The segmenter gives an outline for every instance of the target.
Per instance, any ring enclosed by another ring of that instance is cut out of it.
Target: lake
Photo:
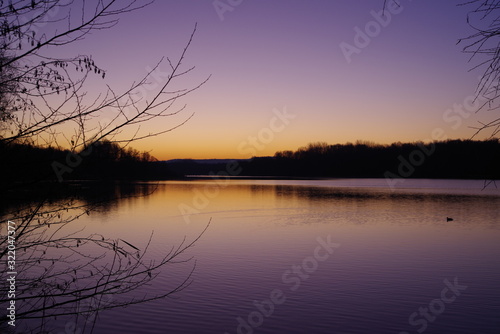
[[[392,188],[382,179],[332,180],[230,180],[168,181],[141,185],[146,189],[156,188],[151,195],[124,198],[75,222],[90,232],[97,232],[110,237],[123,239],[141,248],[145,246],[153,231],[153,239],[148,253],[151,260],[157,259],[184,240],[193,240],[211,221],[206,233],[181,258],[190,261],[165,265],[154,284],[134,293],[136,297],[173,288],[185,279],[195,265],[190,286],[168,298],[101,313],[94,333],[230,333],[308,333],[312,334],[417,333],[491,334],[500,332],[500,191],[492,183],[484,190],[484,181],[462,180],[405,180]],[[55,333],[68,333],[68,323],[61,320]]]

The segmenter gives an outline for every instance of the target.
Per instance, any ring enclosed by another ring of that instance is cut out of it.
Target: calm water
[[[87,230],[126,240],[140,247],[145,245],[153,230],[154,234],[149,254],[152,259],[158,258],[186,236],[188,240],[195,238],[211,219],[211,224],[205,235],[182,258],[194,257],[190,262],[166,266],[153,285],[139,293],[152,293],[172,288],[188,275],[196,261],[192,285],[170,298],[102,313],[96,333],[288,333],[340,333],[424,333],[485,334],[500,333],[500,190],[493,187],[482,190],[483,181],[407,180],[391,190],[383,180],[337,180],[303,181],[242,180],[220,181],[207,180],[186,182],[162,182],[151,196],[124,199],[102,211],[93,213],[79,221]],[[67,333],[62,322],[57,333]]]

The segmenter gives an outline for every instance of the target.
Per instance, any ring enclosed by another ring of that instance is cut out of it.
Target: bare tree
[[[0,304],[9,306],[10,300],[15,300],[15,318],[1,315],[4,330],[9,328],[8,323],[15,319],[16,328],[35,333],[40,333],[50,330],[56,318],[73,319],[72,323],[79,325],[81,333],[93,332],[100,311],[151,301],[167,297],[188,287],[196,264],[194,264],[183,280],[173,287],[159,293],[142,294],[139,298],[129,294],[134,291],[152,283],[163,269],[163,276],[170,265],[191,261],[192,257],[183,256],[205,232],[209,225],[196,237],[189,241],[185,238],[176,245],[171,245],[160,259],[149,259],[148,249],[153,237],[153,232],[146,245],[135,245],[123,239],[112,239],[99,234],[85,234],[83,228],[76,228],[70,225],[82,216],[88,214],[98,207],[99,203],[82,204],[72,200],[66,200],[50,205],[44,203],[21,210],[12,221],[3,222],[7,234],[15,239],[3,238],[0,244],[1,249],[0,258],[9,264],[8,269],[2,273],[2,284],[0,284]],[[15,272],[15,290],[11,287],[9,282],[10,272]],[[8,260],[14,260],[15,264],[11,269]],[[16,231],[11,235],[8,230]]]
[[[96,64],[90,55],[78,55],[71,58],[53,57],[54,49],[80,41],[91,31],[112,28],[118,21],[118,16],[131,11],[140,9],[148,5],[134,0],[124,1],[98,1],[95,6],[86,1],[49,0],[29,1],[9,1],[0,8],[0,46],[1,54],[0,73],[7,69],[15,75],[1,75],[0,87],[9,87],[5,93],[14,101],[4,113],[9,116],[0,140],[6,142],[25,140],[29,139],[41,145],[61,145],[62,137],[72,149],[84,148],[103,138],[120,142],[127,142],[161,134],[170,131],[184,123],[176,124],[155,133],[141,132],[139,125],[155,118],[172,116],[182,111],[184,106],[176,107],[176,102],[205,83],[208,79],[191,88],[173,88],[175,81],[191,72],[195,67],[185,69],[181,66],[196,30],[196,26],[177,60],[162,59],[139,80],[131,84],[129,89],[118,93],[107,85],[107,90],[97,96],[89,96],[86,83],[91,75],[105,78],[107,72]],[[166,61],[170,71],[170,75],[153,89],[150,84],[151,75]],[[135,126],[138,130],[132,137],[120,138],[119,134],[126,127]],[[105,112],[114,116],[105,123],[99,122]],[[148,98],[137,93],[142,88],[148,88]],[[73,131],[67,131],[68,125],[73,125]],[[40,26],[44,26],[44,33],[39,32]]]
[[[461,5],[467,5],[474,6],[467,17],[467,22],[474,31],[472,34],[458,41],[466,43],[463,49],[464,52],[471,55],[470,59],[479,62],[473,69],[482,69],[482,74],[479,82],[477,86],[477,94],[476,98],[481,104],[479,110],[484,109],[492,110],[499,108],[498,99],[500,95],[500,45],[498,37],[500,36],[500,23],[499,19],[500,7],[500,1],[496,0],[472,0]],[[481,123],[479,127],[475,127],[476,131],[474,136],[486,130],[491,130],[490,134],[490,138],[496,137],[500,130],[500,116],[490,121]]]
[[[155,119],[177,115],[185,109],[185,105],[177,105],[179,100],[203,85],[207,79],[189,88],[176,87],[178,79],[189,74],[195,67],[184,68],[183,63],[196,31],[196,25],[177,59],[163,58],[142,77],[123,91],[118,91],[106,84],[106,72],[91,55],[81,54],[69,58],[57,56],[59,50],[84,38],[91,32],[111,28],[116,25],[120,16],[132,11],[139,10],[151,4],[133,0],[100,0],[91,2],[83,0],[0,0],[0,145],[26,143],[43,147],[67,147],[79,160],[91,153],[93,145],[105,140],[126,145],[132,141],[158,135],[175,129],[191,118],[192,114],[186,115],[182,121],[157,132],[144,131],[141,125]],[[79,317],[83,314],[94,318],[83,331],[92,332],[99,311],[165,297],[186,287],[190,281],[191,273],[175,288],[158,294],[146,295],[139,299],[127,298],[127,293],[150,283],[165,265],[189,260],[181,257],[203,233],[191,241],[184,240],[172,248],[158,261],[148,261],[146,255],[149,245],[135,245],[122,239],[113,239],[74,228],[72,222],[98,208],[103,203],[83,203],[77,198],[70,197],[55,201],[49,198],[2,212],[0,226],[4,236],[0,242],[0,260],[5,264],[15,256],[15,298],[11,298],[8,271],[2,271],[0,278],[0,304],[5,305],[15,299],[17,319],[25,319],[26,332],[41,333],[50,329],[50,320],[63,316]],[[152,77],[162,64],[168,66],[169,74],[162,82],[150,85]],[[107,89],[93,95],[88,89],[90,81],[100,79]],[[0,317],[4,326],[11,320],[2,313]],[[145,88],[148,92],[147,97],[138,93]],[[104,122],[104,115],[113,115]],[[131,127],[133,132],[123,131]]]
[[[482,73],[476,89],[476,101],[479,106],[477,112],[481,110],[494,110],[499,108],[498,99],[500,96],[500,44],[498,38],[500,35],[500,22],[499,18],[500,0],[470,0],[459,5],[462,6],[471,6],[471,9],[467,16],[466,21],[468,25],[472,28],[474,32],[458,41],[457,44],[464,43],[463,52],[470,54],[470,61],[479,61],[471,70],[482,69]],[[490,129],[489,139],[494,138],[500,131],[500,117],[497,117],[492,120],[485,122],[481,122],[478,127],[472,127],[476,130],[472,138]],[[399,0],[384,0],[383,5],[383,10],[390,3],[396,6],[400,6]]]

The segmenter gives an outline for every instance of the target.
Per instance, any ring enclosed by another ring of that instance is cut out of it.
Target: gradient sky
[[[480,71],[468,71],[473,65],[456,40],[472,33],[466,22],[466,14],[471,7],[456,7],[463,1],[401,0],[401,6],[385,26],[376,23],[371,12],[382,10],[384,0],[290,0],[284,1],[256,0],[220,0],[224,4],[237,4],[219,16],[213,1],[163,0],[139,11],[123,15],[118,25],[111,29],[94,33],[71,47],[81,53],[90,53],[99,65],[107,71],[106,83],[119,90],[137,80],[163,56],[178,57],[196,23],[198,28],[184,65],[197,67],[180,84],[187,88],[194,86],[211,74],[210,81],[182,101],[187,107],[180,116],[157,120],[142,127],[148,131],[158,131],[174,126],[194,112],[194,117],[182,127],[166,134],[134,143],[132,147],[149,151],[159,159],[190,158],[245,158],[272,155],[279,150],[294,150],[311,142],[343,143],[364,140],[385,143],[435,139],[436,128],[442,129],[440,138],[469,138],[474,132],[470,127],[494,117],[487,112],[459,114],[448,109],[465,104],[474,93]],[[355,47],[356,26],[364,32],[368,24],[372,36],[368,45],[361,45],[348,62],[341,48],[343,42]],[[275,112],[284,110],[295,117],[284,122],[276,118]],[[258,138],[253,143],[249,137]]]

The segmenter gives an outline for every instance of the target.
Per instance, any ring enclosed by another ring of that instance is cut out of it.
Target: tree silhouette
[[[498,99],[500,95],[500,44],[498,38],[500,35],[500,24],[498,20],[500,7],[500,0],[469,0],[458,5],[463,6],[472,6],[469,12],[466,19],[467,24],[472,28],[474,32],[458,41],[457,44],[465,44],[462,51],[470,55],[470,61],[479,61],[471,70],[479,69],[483,71],[478,82],[476,90],[476,100],[480,106],[476,112],[486,109],[491,110],[499,109]],[[485,122],[480,122],[479,126],[472,128],[477,131],[470,137],[473,138],[486,130],[491,130],[489,138],[493,138],[500,132],[500,117],[497,117],[492,120]],[[387,8],[388,2],[400,6],[399,0],[384,0],[383,5],[383,11]]]
[[[158,293],[146,294],[137,299],[127,294],[153,282],[160,270],[170,264],[176,264],[188,261],[192,258],[182,256],[203,234],[209,225],[192,241],[183,240],[177,245],[172,245],[161,259],[149,260],[147,254],[153,233],[144,247],[139,247],[122,239],[112,239],[99,234],[82,235],[83,229],[72,229],[70,224],[99,207],[100,203],[80,204],[73,200],[66,200],[51,205],[52,210],[48,210],[44,203],[21,210],[15,217],[16,229],[15,237],[16,275],[15,281],[16,327],[34,333],[41,333],[50,329],[54,325],[50,322],[58,317],[73,317],[75,325],[81,319],[81,332],[93,332],[99,312],[104,310],[146,302],[167,297],[186,288],[190,283],[195,264],[182,282],[172,289]],[[0,286],[0,303],[7,306],[13,298],[9,297],[9,285],[2,282]],[[9,241],[4,238],[0,243],[1,249],[0,258],[7,260]],[[2,315],[3,330],[8,329],[7,323],[13,319]],[[5,283],[9,275],[4,272],[2,278]],[[7,221],[5,225],[12,225]]]
[[[63,137],[61,127],[65,126],[66,142],[72,149],[84,148],[104,138],[120,142],[127,142],[161,134],[173,130],[185,122],[154,133],[140,131],[140,124],[159,117],[167,117],[181,112],[185,106],[176,107],[176,101],[202,86],[206,80],[191,88],[171,89],[177,80],[191,72],[195,67],[185,69],[181,66],[196,30],[196,25],[180,56],[175,60],[162,58],[144,77],[133,83],[124,91],[118,92],[108,86],[106,91],[90,97],[86,89],[88,79],[92,76],[105,78],[107,72],[96,64],[91,55],[79,55],[69,58],[55,58],[53,49],[77,42],[92,31],[111,28],[117,23],[119,15],[142,8],[148,5],[132,0],[124,2],[115,0],[99,1],[95,6],[83,1],[40,0],[36,1],[12,1],[0,7],[0,62],[2,96],[10,96],[10,102],[3,112],[6,116],[0,139],[5,142],[28,140],[47,145],[59,145]],[[171,73],[154,89],[149,84],[152,76],[166,60]],[[139,130],[131,137],[120,138],[119,134],[126,127],[132,126]],[[105,123],[99,121],[105,112],[114,115]],[[82,14],[76,20],[71,10],[81,10]],[[147,88],[147,98],[138,94],[139,90]],[[44,32],[40,34],[39,27],[44,26]],[[186,121],[193,115],[187,115]],[[66,128],[71,125],[72,131]]]
[[[13,0],[0,2],[0,144],[2,148],[21,144],[34,147],[63,148],[70,150],[65,162],[76,164],[90,154],[100,154],[105,150],[117,159],[136,158],[148,161],[153,159],[146,153],[142,154],[130,148],[124,149],[130,142],[168,132],[184,124],[193,114],[186,115],[183,121],[156,132],[145,132],[141,126],[149,121],[178,114],[185,109],[184,105],[177,106],[179,100],[203,85],[209,78],[189,88],[177,87],[179,79],[188,75],[195,67],[185,68],[183,62],[197,30],[195,26],[179,56],[175,59],[162,58],[140,79],[131,83],[128,89],[119,92],[106,84],[104,91],[95,93],[89,90],[95,80],[101,80],[105,85],[107,72],[90,54],[80,54],[70,57],[57,57],[58,50],[82,40],[90,33],[114,27],[123,14],[141,9],[153,3],[133,0],[101,0],[97,1],[71,0]],[[103,205],[98,201],[91,203],[82,202],[76,193],[64,199],[55,201],[48,197],[36,203],[31,202],[16,206],[1,212],[0,261],[7,263],[9,251],[15,251],[16,289],[16,320],[24,320],[15,328],[34,333],[42,333],[50,330],[51,320],[62,316],[94,318],[92,322],[85,321],[84,332],[92,332],[99,311],[165,297],[186,287],[190,281],[190,274],[175,288],[158,294],[146,295],[139,299],[127,297],[128,293],[149,283],[158,275],[159,269],[169,264],[187,260],[180,257],[203,233],[192,241],[183,240],[157,261],[145,261],[149,244],[136,246],[127,241],[94,234],[86,234],[71,223]],[[3,198],[33,191],[33,185],[46,190],[65,189],[65,184],[45,184],[43,179],[31,180],[29,185],[20,178],[8,183],[10,187],[1,189]],[[0,303],[5,306],[11,301],[7,271],[2,271],[0,278]],[[169,74],[154,85],[149,85],[162,63],[169,67]],[[0,314],[2,333],[13,328],[6,323],[12,319]],[[148,92],[147,96],[138,95],[142,88]],[[113,115],[105,122],[104,115]],[[29,160],[23,166],[30,166]],[[123,131],[132,128],[132,132]]]
[[[500,27],[498,19],[500,8],[500,1],[496,0],[473,0],[465,3],[462,5],[473,5],[474,7],[467,16],[467,22],[474,31],[472,34],[458,41],[466,43],[463,49],[464,52],[471,55],[471,60],[477,60],[478,64],[472,69],[480,69],[483,71],[479,82],[477,86],[477,94],[476,99],[482,102],[480,109],[487,109],[491,110],[499,108],[498,99],[500,96],[500,46],[498,37],[500,36]],[[476,129],[474,136],[488,129],[491,130],[490,137],[496,136],[500,130],[500,116],[490,121],[482,123]]]

